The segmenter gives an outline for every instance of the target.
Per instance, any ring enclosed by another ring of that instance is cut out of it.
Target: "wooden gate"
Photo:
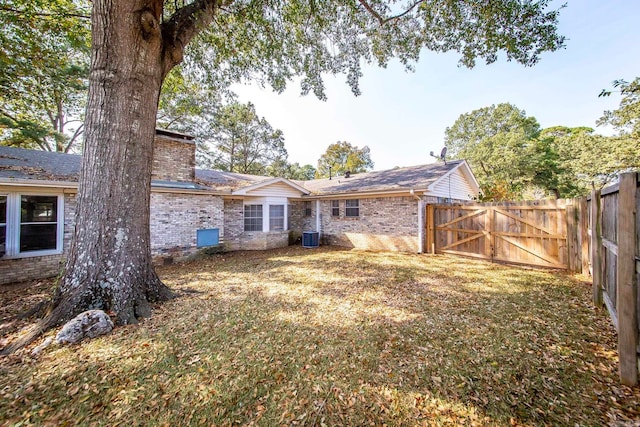
[[[550,201],[549,202],[489,204],[447,205],[440,204],[427,206],[427,248],[436,253],[448,253],[505,262],[566,269],[568,264],[566,201]]]

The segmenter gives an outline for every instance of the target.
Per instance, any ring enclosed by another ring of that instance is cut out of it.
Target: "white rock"
[[[76,343],[85,338],[92,338],[109,333],[113,329],[114,325],[108,315],[103,310],[89,310],[80,314],[65,324],[60,332],[56,336],[56,342],[59,344],[71,344]]]

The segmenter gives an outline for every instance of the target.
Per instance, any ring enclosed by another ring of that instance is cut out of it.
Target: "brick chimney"
[[[195,152],[196,146],[192,136],[162,129],[156,129],[152,176],[152,180],[187,182],[192,182],[195,178]]]

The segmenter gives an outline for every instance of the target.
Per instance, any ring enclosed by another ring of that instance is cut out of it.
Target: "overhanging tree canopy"
[[[45,2],[18,0],[0,1],[0,138],[3,144],[67,152],[73,149],[83,131],[81,116],[85,107],[89,62],[89,12],[85,3],[75,0],[52,0]]]
[[[394,57],[408,67],[417,60],[422,49],[461,52],[461,65],[474,66],[477,57],[489,63],[496,61],[499,55],[526,65],[534,65],[542,52],[558,50],[565,40],[557,32],[558,11],[548,9],[549,1],[496,0],[492,2],[423,0],[397,3],[379,0],[341,1],[314,0],[268,1],[199,0],[191,1],[128,0],[92,0],[92,51],[90,81],[85,123],[86,135],[72,248],[50,314],[26,341],[37,335],[39,331],[90,307],[113,310],[119,324],[130,323],[149,313],[149,302],[169,298],[171,293],[159,280],[151,264],[149,237],[149,200],[154,132],[159,93],[166,74],[186,57],[188,66],[200,65],[202,76],[212,82],[225,82],[254,79],[282,91],[288,80],[300,76],[302,91],[324,98],[323,73],[344,73],[354,93],[359,93],[358,84],[363,62],[384,66]]]

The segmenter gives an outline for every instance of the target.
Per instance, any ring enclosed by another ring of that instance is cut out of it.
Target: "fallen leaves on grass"
[[[12,362],[0,361],[0,411],[8,425],[21,422],[25,424],[200,425],[595,425],[639,420],[640,391],[618,385],[614,332],[605,313],[589,306],[589,288],[565,275],[546,271],[526,270],[449,257],[350,251],[327,248],[312,250],[289,248],[265,252],[241,252],[217,255],[194,262],[160,268],[160,275],[183,296],[155,308],[153,317],[133,326],[119,328],[110,335],[75,346],[49,348],[36,360],[21,356]]]

